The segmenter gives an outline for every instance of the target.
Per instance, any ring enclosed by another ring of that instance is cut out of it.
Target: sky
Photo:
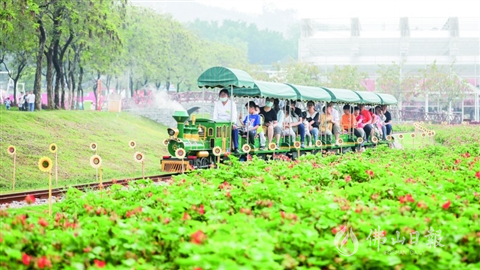
[[[400,17],[404,16],[413,17],[450,17],[454,16],[463,17],[480,17],[480,4],[478,0],[396,0],[278,0],[274,1],[270,0],[178,0],[134,0],[137,2],[199,2],[207,5],[229,9],[234,9],[241,12],[257,14],[262,13],[263,6],[274,6],[281,9],[287,9],[289,8],[297,10],[299,18],[320,18],[349,17]]]

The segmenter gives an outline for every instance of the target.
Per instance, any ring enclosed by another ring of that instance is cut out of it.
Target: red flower
[[[30,266],[31,260],[31,256],[28,255],[24,253],[22,255],[22,260],[23,264],[28,266],[29,264]]]
[[[94,259],[94,263],[96,267],[101,268],[105,267],[105,263],[106,264],[104,261],[99,261],[101,260]]]
[[[370,175],[368,176],[372,177],[374,176],[374,172],[372,170],[368,170],[366,171],[367,175]]]
[[[347,183],[351,181],[351,176],[350,175],[346,175],[345,178],[345,180]]]
[[[182,218],[182,220],[186,220],[191,219],[190,215],[186,212],[185,212]]]
[[[44,257],[39,258],[37,262],[37,266],[42,269],[46,267],[52,267],[50,260],[45,257],[47,256],[42,256]]]
[[[476,171],[475,177],[480,179],[480,171],[478,171],[477,173]]]
[[[42,226],[42,227],[46,227],[48,226],[48,222],[46,220],[42,218],[40,218],[38,222],[38,224]]]
[[[446,210],[450,207],[451,203],[449,199],[447,202],[443,204],[442,208]]]
[[[205,213],[204,206],[205,205],[200,205],[200,207],[198,208],[198,212],[201,216],[202,215]]]
[[[192,234],[191,237],[191,242],[195,244],[200,244],[204,242],[207,238],[206,234],[204,233],[200,230],[198,230],[198,231]]]
[[[169,224],[170,222],[170,217],[169,219],[168,217],[164,219],[164,224]]]
[[[415,202],[415,201],[411,195],[412,194],[407,194],[405,197],[407,201],[411,202]]]
[[[455,162],[455,164],[458,164],[462,161],[460,159],[456,159]]]
[[[285,218],[285,212],[283,211],[280,212],[281,214],[282,219]]]
[[[25,197],[25,201],[29,204],[35,203],[35,199],[36,200],[34,196],[32,195],[28,195]]]

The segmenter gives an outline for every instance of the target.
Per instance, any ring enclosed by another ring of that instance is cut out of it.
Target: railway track
[[[15,201],[23,201],[27,195],[32,195],[38,199],[48,199],[49,193],[49,189],[44,189],[40,190],[35,190],[4,194],[0,194],[0,204],[9,204]],[[172,179],[172,175],[176,175],[179,173],[169,173],[167,174],[159,175],[142,177],[136,178],[132,178],[122,179],[110,181],[106,181],[102,183],[103,188],[107,188],[115,184],[119,184],[125,186],[132,182],[145,179],[150,179],[155,182],[167,182]],[[91,190],[99,190],[99,183],[91,183],[75,185],[66,187],[52,188],[52,196],[59,197],[66,193],[69,188],[75,188],[82,191]]]

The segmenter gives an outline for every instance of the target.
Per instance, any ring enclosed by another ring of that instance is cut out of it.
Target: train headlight
[[[170,128],[168,128],[167,131],[169,136],[174,137],[176,137],[178,134],[178,129]]]

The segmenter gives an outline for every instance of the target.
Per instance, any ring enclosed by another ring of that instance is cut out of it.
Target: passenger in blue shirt
[[[255,109],[256,105],[255,102],[251,101],[244,106],[248,109],[249,115],[245,117],[244,122],[243,120],[244,127],[244,131],[249,133],[248,134],[249,138],[249,142],[250,144],[254,144],[254,140],[256,133],[256,131],[260,125],[260,116],[257,114],[255,114]]]

